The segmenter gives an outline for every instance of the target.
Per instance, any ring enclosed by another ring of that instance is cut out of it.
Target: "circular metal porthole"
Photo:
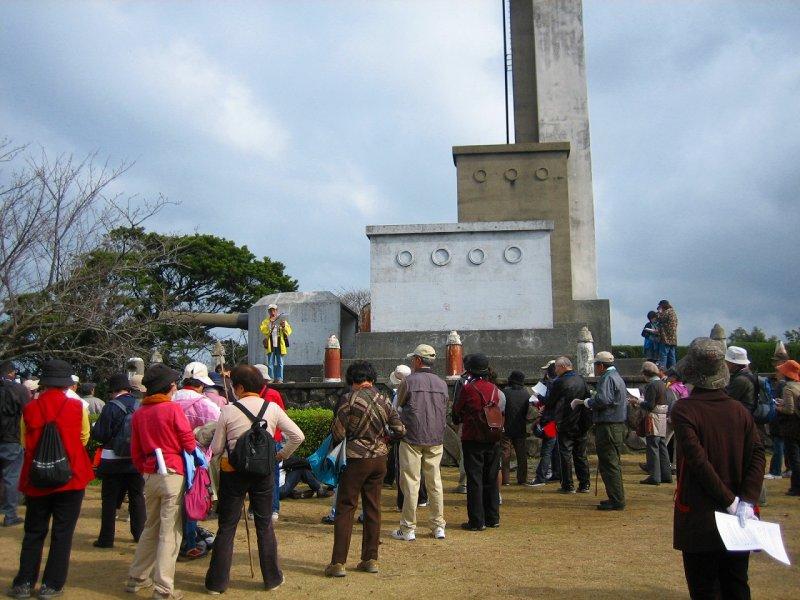
[[[515,181],[518,177],[518,173],[517,170],[512,168],[505,171],[504,176],[507,181],[511,182]]]
[[[535,176],[538,180],[542,181],[547,179],[549,176],[549,172],[547,168],[542,167],[542,168],[537,169],[535,172]]]
[[[486,179],[487,175],[485,170],[479,169],[480,170],[476,170],[473,174],[473,177],[476,182],[482,183],[486,181]]]
[[[485,260],[485,253],[482,249],[478,248],[472,248],[468,253],[467,257],[470,263],[474,265],[478,265],[482,264]]]
[[[451,257],[449,251],[445,248],[438,248],[431,253],[431,259],[434,264],[438,266],[443,266],[447,265],[450,261]]]
[[[504,253],[504,257],[507,262],[513,264],[519,263],[522,259],[523,254],[521,249],[516,246],[510,246],[505,249]]]
[[[404,250],[399,252],[396,256],[396,260],[398,264],[402,267],[409,267],[414,261],[414,257],[412,253],[408,250]]]

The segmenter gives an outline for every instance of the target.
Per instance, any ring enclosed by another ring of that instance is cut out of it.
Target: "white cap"
[[[78,384],[80,381],[79,377],[76,375],[74,374],[70,376],[74,384]]]
[[[268,382],[273,381],[269,374],[269,370],[267,366],[261,363],[258,363],[253,365],[262,375],[264,379]]]
[[[749,365],[750,361],[748,360],[747,351],[743,348],[736,346],[728,346],[725,356],[725,361],[739,365]]]
[[[37,379],[28,379],[23,382],[23,385],[31,392],[33,392],[37,390],[39,385],[39,380]]]
[[[184,380],[189,379],[194,379],[199,381],[206,385],[211,386],[215,385],[213,381],[210,379],[207,366],[201,362],[191,362],[184,367],[183,378]]]
[[[277,311],[278,307],[277,304],[276,304],[273,303],[268,305],[268,310],[271,309],[276,309]]]
[[[411,368],[404,364],[399,364],[395,369],[389,376],[389,382],[392,387],[397,387],[411,372]]]

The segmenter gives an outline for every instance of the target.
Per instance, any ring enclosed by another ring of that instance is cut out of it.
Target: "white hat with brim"
[[[268,310],[273,309],[277,310],[278,308],[277,304],[276,304],[273,303],[268,305]]]
[[[422,358],[426,358],[435,359],[436,355],[435,349],[431,346],[426,344],[419,344],[414,350],[413,352],[407,354],[407,358],[412,358],[415,356]]]
[[[726,351],[725,356],[725,361],[734,364],[746,366],[750,364],[750,361],[748,360],[747,351],[743,348],[736,346],[729,346]]]
[[[253,365],[262,375],[264,379],[268,382],[273,381],[269,374],[269,370],[267,366],[261,363],[258,363]]]
[[[194,379],[203,383],[204,385],[213,386],[214,382],[210,379],[207,366],[201,362],[191,362],[184,367],[183,378],[185,380],[190,379]]]
[[[412,372],[409,366],[402,364],[397,366],[393,372],[389,376],[389,382],[392,387],[396,387]]]

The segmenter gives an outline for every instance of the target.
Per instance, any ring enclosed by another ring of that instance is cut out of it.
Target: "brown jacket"
[[[673,544],[675,549],[690,552],[700,552],[725,550],[716,528],[714,511],[724,512],[737,495],[742,500],[756,504],[761,490],[765,468],[765,455],[760,436],[750,413],[742,404],[731,398],[722,390],[707,390],[695,389],[687,398],[674,404],[671,415],[677,443],[678,465],[678,480],[675,499]]]

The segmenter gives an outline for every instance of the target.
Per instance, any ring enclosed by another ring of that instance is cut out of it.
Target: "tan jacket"
[[[782,396],[783,404],[777,407],[777,411],[782,414],[800,416],[800,382],[791,381],[787,381],[784,387]]]

